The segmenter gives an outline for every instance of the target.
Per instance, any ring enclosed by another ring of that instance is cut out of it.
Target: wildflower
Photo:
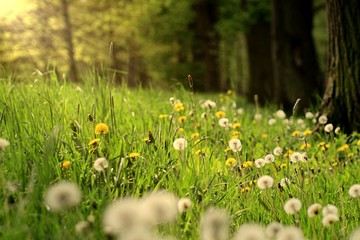
[[[264,190],[272,187],[274,182],[274,180],[271,176],[265,175],[261,177],[260,177],[257,182],[257,186],[261,189]]]
[[[90,230],[91,226],[89,222],[84,220],[83,220],[79,222],[75,225],[75,232],[79,235],[83,235]]]
[[[308,143],[303,143],[305,144],[301,144],[300,149],[302,150],[306,149],[310,147],[310,144]]]
[[[206,114],[205,112],[201,114],[201,118],[203,119],[207,119],[208,118],[207,113]]]
[[[210,208],[205,211],[201,220],[201,226],[200,239],[203,240],[223,240],[228,239],[229,235],[229,214],[223,210],[221,209]]]
[[[128,158],[135,158],[140,156],[140,153],[136,152],[131,152],[133,153],[128,154]]]
[[[106,134],[110,131],[109,130],[108,126],[104,123],[98,123],[95,127],[95,134]]]
[[[340,152],[344,151],[349,148],[349,145],[348,144],[344,144],[344,145],[338,148],[338,152]]]
[[[333,124],[329,123],[330,124],[326,124],[324,128],[324,131],[329,133],[333,131],[334,127],[333,128]]]
[[[253,166],[253,162],[249,161],[247,161],[243,163],[242,166],[244,168],[252,167]]]
[[[218,118],[224,118],[226,115],[227,114],[223,111],[219,111],[215,113],[215,116]]]
[[[328,227],[332,226],[335,222],[339,221],[339,218],[337,214],[328,214],[324,216],[322,220],[322,222],[323,226]]]
[[[144,211],[148,211],[151,217],[150,222],[153,225],[163,223],[171,222],[175,220],[178,214],[178,205],[179,199],[173,194],[169,192],[163,191],[156,191],[158,192],[153,192],[146,196],[140,201],[143,206]]]
[[[239,123],[233,123],[232,128],[237,129],[239,129],[241,126],[241,124]]]
[[[275,149],[274,147],[273,154],[276,156],[281,156],[283,152],[282,153],[282,148],[280,147],[276,147]]]
[[[297,122],[297,125],[303,128],[305,127],[305,123],[303,119],[297,119],[296,124]]]
[[[233,132],[232,133],[232,138],[238,138],[240,134],[240,132],[239,131],[235,131]]]
[[[259,168],[263,167],[266,163],[264,159],[262,158],[258,158],[260,159],[256,159],[255,161],[255,165],[258,169]]]
[[[290,157],[293,153],[294,152],[290,149],[288,150],[287,151],[284,155],[284,157]]]
[[[288,227],[285,227],[281,228],[277,235],[276,239],[279,240],[303,240],[307,239],[304,236],[303,232],[300,228],[292,226]]]
[[[261,138],[264,139],[268,137],[268,135],[263,133],[262,135],[261,133]]]
[[[273,154],[267,154],[264,159],[266,163],[273,163],[275,160],[275,158]]]
[[[276,120],[272,118],[270,120],[269,118],[268,124],[271,126],[275,124],[276,122]]]
[[[180,151],[185,150],[186,146],[187,148],[187,143],[186,139],[182,138],[180,138],[176,139],[173,143],[173,147],[176,148],[174,149]]]
[[[0,152],[3,151],[4,151],[4,149],[10,145],[9,141],[5,140],[7,139],[0,138]]]
[[[322,210],[323,217],[324,216],[325,216],[329,214],[339,215],[338,214],[338,210],[336,206],[329,204],[325,206]]]
[[[227,167],[228,166],[234,166],[236,163],[236,159],[234,158],[228,158],[225,163]]]
[[[360,139],[359,139],[356,144],[358,145],[356,146],[360,146]]]
[[[351,233],[349,240],[356,240],[360,239],[360,228],[359,228],[355,230]]]
[[[352,185],[349,189],[349,193],[350,197],[355,198],[356,198],[360,197],[360,184],[356,184]]]
[[[178,119],[178,123],[182,124],[183,123],[186,121],[186,116],[180,116]]]
[[[260,121],[262,119],[262,115],[260,113],[256,113],[254,117],[255,122],[256,121]]]
[[[340,134],[341,129],[339,128],[341,127],[336,127],[334,131],[336,135]]]
[[[266,238],[264,229],[259,225],[257,224],[242,224],[239,228],[235,234],[234,240],[262,240]]]
[[[282,169],[288,166],[287,165],[286,163],[282,163],[280,166],[280,169]]]
[[[298,136],[300,133],[301,132],[297,130],[291,133],[293,134],[290,134],[294,137]]]
[[[281,182],[279,183],[281,187],[283,187],[287,186],[291,184],[291,180],[288,178],[283,178],[279,181]]]
[[[188,198],[181,198],[180,200],[179,198],[178,205],[178,209],[179,213],[181,213],[185,212],[191,208],[192,203],[190,199]]]
[[[312,131],[308,129],[306,129],[303,133],[304,136],[308,136],[312,134]]]
[[[173,107],[173,109],[177,112],[183,111],[185,109],[183,103],[178,102],[180,103],[175,103]]]
[[[287,214],[293,215],[297,213],[301,208],[302,204],[300,200],[296,198],[291,198],[286,201],[284,205],[284,209]]]
[[[212,109],[216,107],[216,103],[214,101],[210,100],[206,100],[205,102],[201,104],[201,107],[204,108]]]
[[[295,153],[291,154],[290,159],[291,162],[293,163],[300,162],[302,158],[302,154],[298,152],[293,152]]]
[[[192,139],[195,138],[199,137],[199,134],[200,133],[196,132],[192,134],[191,137]]]
[[[328,120],[327,116],[323,115],[321,115],[318,119],[319,123],[325,125],[326,124]]]
[[[44,198],[46,206],[52,211],[57,212],[76,206],[80,201],[81,199],[81,193],[80,189],[75,183],[69,182],[60,182],[54,184],[47,189]]]
[[[61,168],[64,168],[65,169],[70,167],[71,165],[71,161],[67,160],[63,161],[61,164]]]
[[[305,118],[308,119],[313,119],[314,118],[314,114],[311,112],[306,112],[305,114]]]
[[[220,118],[218,122],[220,126],[225,128],[228,127],[229,123],[229,120],[226,118]]]
[[[277,222],[273,222],[269,224],[266,227],[265,232],[267,237],[273,239],[274,239],[278,236],[277,235],[279,232],[283,227],[283,225],[281,223]]]
[[[107,160],[105,159],[107,158],[97,158],[94,162],[93,166],[95,170],[99,172],[104,171],[107,167],[108,169],[109,164]]]
[[[307,210],[307,215],[308,213],[309,218],[312,218],[318,215],[322,207],[322,205],[318,203],[313,203],[315,204],[310,205]]]
[[[248,187],[244,187],[240,188],[240,192],[242,193],[251,191],[250,190],[250,188]]]
[[[238,115],[242,115],[244,113],[244,109],[243,108],[239,108],[238,110],[237,108],[237,113]]]
[[[278,110],[275,114],[277,118],[284,119],[286,116],[285,112],[282,110]]]
[[[88,144],[89,146],[93,146],[93,147],[97,146],[100,141],[100,139],[99,138],[95,138],[95,139],[90,140]]]
[[[234,92],[232,90],[227,90],[227,95],[230,95]]]
[[[167,118],[170,116],[167,114],[160,114],[159,117],[160,119]]]
[[[229,146],[233,152],[237,152],[241,151],[242,147],[241,141],[238,139],[231,139],[229,142]]]

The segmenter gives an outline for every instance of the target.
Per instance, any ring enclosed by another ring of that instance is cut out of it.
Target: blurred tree
[[[274,94],[276,103],[282,105],[286,109],[290,110],[295,102],[298,98],[302,99],[301,106],[305,107],[313,103],[315,96],[322,88],[322,83],[316,53],[312,36],[312,21],[313,17],[312,0],[294,0],[290,1],[284,0],[272,0],[272,50],[274,74]]]
[[[345,132],[360,131],[360,90],[359,92],[360,81],[360,1],[354,0],[345,1],[331,0],[327,0],[328,36],[329,40],[328,53],[328,60],[327,64],[328,68],[326,79],[327,83],[325,93],[320,108],[322,113],[328,115],[333,124],[341,126]]]

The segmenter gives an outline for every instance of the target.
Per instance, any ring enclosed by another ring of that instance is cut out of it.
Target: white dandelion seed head
[[[286,178],[283,178],[281,179],[279,184],[280,184],[281,187],[283,187],[287,186],[291,184],[291,180],[290,179],[285,177]]]
[[[176,150],[180,151],[185,150],[187,146],[187,142],[186,139],[182,138],[179,138],[175,140],[174,139],[173,146],[175,149]]]
[[[289,125],[293,123],[288,119],[283,119],[283,121],[282,121],[284,125]]]
[[[266,239],[264,228],[257,224],[252,224],[246,223],[248,224],[242,224],[239,228],[235,234],[234,239],[235,240],[262,240]]]
[[[273,154],[267,154],[264,158],[265,162],[268,163],[273,163],[275,160],[275,158]]]
[[[257,181],[257,185],[260,189],[264,190],[272,187],[274,182],[274,180],[271,176],[265,175],[263,176],[261,176]]]
[[[208,116],[207,113],[206,114],[205,112],[201,114],[201,118],[203,119],[207,119]]]
[[[323,206],[322,212],[323,216],[325,216],[329,214],[333,214],[338,215],[338,208],[335,206],[331,204],[327,204],[324,208]]]
[[[296,198],[290,198],[285,202],[284,207],[285,212],[290,215],[293,215],[300,211],[302,204],[300,200]]]
[[[350,197],[355,198],[356,198],[360,197],[360,184],[356,184],[352,185],[349,189],[348,194],[349,192]]]
[[[44,199],[46,205],[50,210],[51,211],[58,212],[74,207],[78,204],[80,203],[81,197],[81,191],[79,187],[74,183],[70,182],[60,182],[52,185],[47,189],[45,194]]]
[[[273,154],[276,156],[280,156],[284,153],[283,152],[281,147],[276,147],[275,149],[274,147]]]
[[[178,209],[179,213],[182,213],[187,211],[191,208],[192,204],[192,201],[188,198],[181,198],[180,200],[179,198],[178,205]]]
[[[96,171],[101,172],[108,168],[109,167],[109,163],[108,163],[107,159],[102,157],[103,158],[97,158],[94,162],[93,166]]]
[[[288,227],[283,227],[278,233],[276,239],[277,240],[304,240],[306,239],[304,235],[302,230],[300,228],[292,226],[286,226]]]
[[[307,153],[306,152],[302,152],[301,155],[300,160],[298,161],[303,162],[307,162],[308,158]]]
[[[308,119],[313,119],[314,118],[314,114],[311,112],[306,112],[305,114],[305,118]]]
[[[305,128],[306,124],[305,126],[305,121],[302,119],[297,119],[296,124],[297,122],[297,125],[301,128]]]
[[[340,134],[341,130],[341,128],[340,127],[336,127],[334,131],[336,135]]]
[[[331,214],[328,214],[324,216],[323,215],[322,222],[323,226],[328,227],[332,226],[335,222],[339,221],[339,216],[336,214],[329,213]]]
[[[88,231],[90,230],[90,223],[87,221],[83,220],[79,222],[75,225],[75,232],[79,235],[83,235]]]
[[[223,118],[219,119],[218,123],[220,126],[225,128],[229,126],[229,122],[228,118]]]
[[[291,154],[290,158],[290,162],[295,163],[302,161],[303,156],[302,155],[302,154],[298,152],[295,152]]]
[[[272,118],[270,120],[269,118],[268,124],[271,126],[275,124],[276,123],[276,119]]]
[[[201,105],[202,108],[207,109],[212,109],[216,107],[216,102],[213,101],[208,99],[209,100],[204,101]]]
[[[179,199],[172,193],[165,191],[155,191],[145,196],[141,201],[142,207],[144,212],[147,211],[151,217],[150,222],[153,226],[161,223],[173,222],[176,218],[178,214],[178,205]]]
[[[256,113],[254,117],[254,118],[256,121],[260,121],[262,119],[262,115],[260,113]]]
[[[238,139],[231,139],[229,142],[229,146],[233,152],[240,152],[242,148],[242,144],[240,140]]]
[[[319,123],[325,125],[327,123],[328,119],[326,115],[321,115],[318,119]]]
[[[0,152],[6,150],[4,149],[10,145],[9,141],[5,140],[7,139],[0,138]]]
[[[203,240],[224,240],[228,239],[229,235],[229,225],[230,217],[228,213],[224,210],[223,209],[209,208],[204,213],[201,220],[201,224],[200,239]]]
[[[318,203],[313,203],[315,204],[310,205],[307,210],[307,214],[309,218],[313,218],[318,215],[319,215],[320,212],[322,208],[322,205]]]
[[[261,167],[265,166],[266,163],[264,159],[262,158],[257,159],[255,161],[255,165],[257,168],[261,168]]]
[[[237,110],[237,114],[240,115],[242,115],[244,113],[244,109],[242,108],[238,108]]]
[[[271,239],[276,238],[277,234],[281,231],[284,226],[281,223],[277,222],[273,222],[269,224],[268,224],[265,229],[266,236]]]
[[[355,230],[350,234],[349,240],[359,240],[360,238],[360,228],[359,228]]]
[[[325,125],[324,130],[324,131],[328,133],[332,132],[334,128],[333,124],[329,123]]]
[[[286,113],[282,110],[278,110],[275,114],[277,118],[283,119],[286,118]]]

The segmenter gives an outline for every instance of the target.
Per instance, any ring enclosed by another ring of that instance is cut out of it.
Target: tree
[[[320,108],[322,113],[327,115],[333,124],[341,125],[344,131],[348,133],[360,130],[360,90],[359,92],[360,81],[360,2],[356,0],[341,1],[335,0],[327,0],[328,36],[329,40],[328,51],[327,73],[326,78],[327,83],[326,88]]]
[[[272,0],[272,42],[274,78],[274,92],[275,102],[283,106],[285,109],[290,110],[295,102],[298,98],[302,99],[301,103],[302,107],[309,106],[313,101],[316,95],[322,88],[321,76],[317,60],[312,34],[312,18],[313,20],[312,0]]]

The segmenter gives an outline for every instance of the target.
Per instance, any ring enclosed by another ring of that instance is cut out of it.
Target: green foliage
[[[105,237],[102,224],[102,215],[107,205],[115,199],[126,196],[141,197],[148,191],[166,189],[181,197],[189,197],[193,203],[193,208],[180,216],[175,223],[162,226],[157,230],[165,235],[170,234],[180,239],[199,239],[198,223],[203,211],[211,206],[225,209],[231,214],[231,232],[235,231],[241,223],[256,222],[264,225],[277,220],[285,225],[299,225],[309,239],[316,236],[320,239],[343,239],[358,226],[359,199],[351,199],[348,194],[349,187],[358,182],[360,143],[360,135],[355,133],[351,136],[324,132],[323,128],[311,134],[305,129],[312,129],[314,125],[311,119],[287,117],[288,122],[276,116],[275,109],[258,109],[248,105],[234,92],[218,95],[195,95],[185,89],[179,88],[172,93],[159,91],[155,89],[136,89],[130,90],[125,87],[115,88],[99,76],[90,76],[85,85],[79,87],[68,83],[59,84],[54,74],[48,78],[16,85],[10,79],[0,78],[0,137],[8,140],[11,144],[0,152],[0,239],[7,239],[71,239],[77,239],[75,224],[91,215],[96,218],[89,234],[82,239],[100,239]],[[81,186],[82,196],[80,204],[75,208],[59,213],[47,211],[43,198],[46,190],[52,183],[69,180]],[[307,217],[306,208],[315,202],[325,205],[332,204],[338,207],[340,220],[330,228],[322,227],[321,216],[311,219]],[[303,207],[295,217],[286,214],[283,209],[284,202],[293,196],[301,200]],[[254,161],[272,152],[277,145],[283,149],[283,154],[275,157],[275,161],[260,168],[254,167]],[[264,175],[273,176],[275,183],[271,189],[260,190],[253,181]],[[106,157],[110,166],[103,172],[97,172],[92,165],[97,157]],[[307,153],[308,160],[304,162],[290,163],[289,150]],[[242,141],[242,150],[238,152],[228,151],[228,141],[236,136]],[[184,152],[173,149],[173,140],[183,136],[189,143]],[[223,111],[231,124],[224,128],[219,125],[218,111]],[[109,126],[109,134],[95,134],[96,125],[102,122]],[[291,180],[291,185],[284,187],[277,186],[285,176]],[[209,98],[217,105],[207,109],[203,103]],[[236,159],[236,165],[225,165],[228,158]],[[97,146],[88,143],[95,138],[99,139]],[[262,114],[262,119],[254,120],[255,113]],[[268,119],[276,119],[275,124],[269,126]],[[70,166],[64,167],[64,161],[70,161]],[[178,120],[183,116],[187,117],[183,123]],[[131,153],[139,153],[138,157],[131,157]],[[253,163],[245,167],[246,162]],[[15,190],[8,186],[17,186]],[[206,112],[207,118],[201,117]]]

